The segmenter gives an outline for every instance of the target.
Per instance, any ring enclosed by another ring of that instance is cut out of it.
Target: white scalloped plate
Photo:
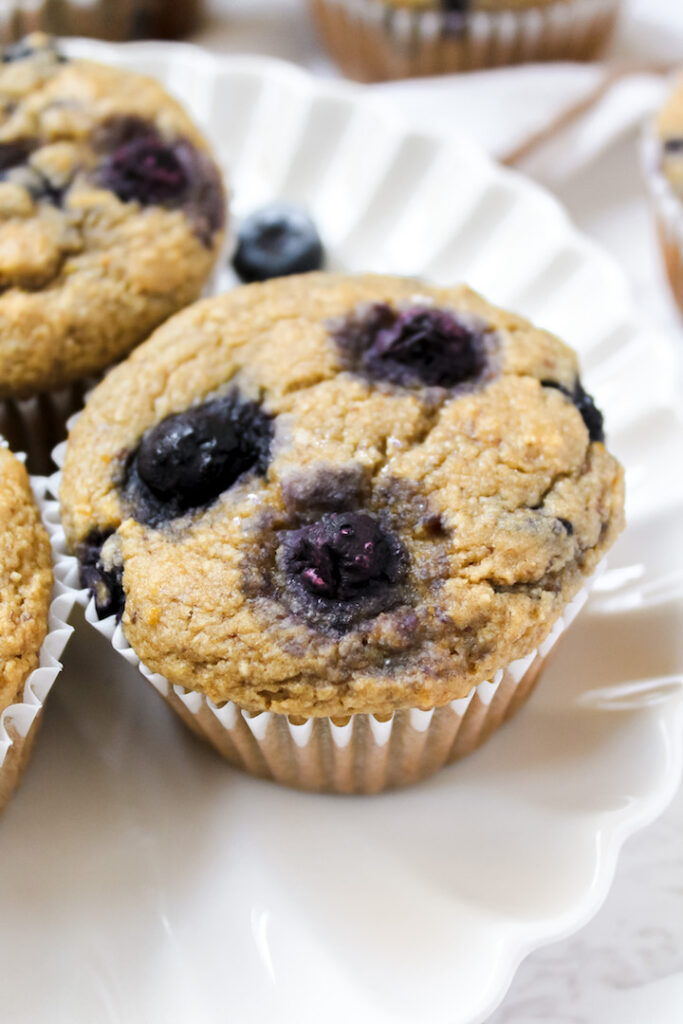
[[[92,629],[80,629],[67,651],[65,678],[55,694],[22,797],[11,808],[0,832],[0,952],[3,964],[2,1021],[25,1024],[271,1024],[470,1024],[484,1020],[504,994],[519,960],[533,948],[575,930],[597,910],[610,885],[620,844],[662,810],[680,779],[683,728],[683,535],[683,427],[676,405],[674,359],[669,343],[638,326],[621,275],[607,257],[575,232],[553,199],[518,176],[498,169],[470,144],[407,133],[377,105],[361,102],[359,90],[316,83],[295,68],[258,59],[219,59],[190,48],[148,44],[124,49],[78,42],[73,50],[156,74],[183,98],[209,132],[231,177],[238,214],[278,195],[308,203],[330,248],[334,267],[422,274],[447,282],[463,278],[492,298],[556,330],[581,351],[588,386],[606,412],[611,442],[628,468],[629,529],[616,548],[597,591],[530,705],[481,752],[413,790],[376,798],[336,799],[297,794],[239,775],[192,739]]]

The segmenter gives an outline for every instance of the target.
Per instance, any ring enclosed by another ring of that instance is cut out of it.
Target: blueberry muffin
[[[10,41],[17,36],[39,29],[62,36],[91,36],[118,41],[140,38],[179,38],[198,28],[201,20],[202,0],[184,0],[172,4],[165,0],[64,0],[33,0],[30,4],[23,0],[5,0],[0,16],[0,39]]]
[[[623,523],[622,470],[604,445],[602,416],[582,386],[574,353],[553,336],[489,304],[465,287],[440,289],[410,279],[318,274],[249,285],[197,304],[170,320],[95,389],[69,438],[61,488],[62,518],[68,544],[80,560],[82,584],[91,590],[100,617],[121,617],[124,635],[147,669],[223,708],[227,701],[252,714],[269,712],[298,721],[323,718],[342,725],[352,716],[391,716],[401,709],[433,709],[464,699],[543,643],[613,542]]]
[[[652,123],[646,129],[644,153],[645,174],[653,205],[666,268],[673,294],[679,307],[683,312],[683,76],[679,76],[665,103]]]
[[[1,51],[0,86],[0,398],[13,399],[57,389],[99,371],[126,354],[166,318],[198,297],[214,266],[223,235],[225,197],[220,175],[204,139],[181,107],[152,79],[87,61],[65,59],[46,36],[35,35]]]
[[[322,41],[330,53],[347,75],[365,81],[373,81],[470,70],[529,61],[590,59],[603,47],[615,24],[620,0],[309,0]]]
[[[465,287],[441,289],[404,279],[312,273],[250,286],[199,303],[172,318],[95,389],[69,439],[60,491],[62,523],[105,633],[114,637],[119,617],[125,638],[172,706],[228,759],[261,775],[320,790],[368,792],[414,780],[472,749],[513,711],[535,683],[546,655],[596,567],[623,525],[623,474],[605,447],[602,416],[582,385],[574,353],[553,336],[491,305]]]
[[[5,447],[0,448],[0,715],[13,705],[22,703],[26,681],[39,663],[39,653],[48,629],[48,616],[53,578],[50,544],[36,505],[25,468]],[[28,753],[23,736],[13,735],[10,727],[10,738],[17,741],[7,751],[3,742],[6,730],[4,722],[0,732],[0,810],[4,805],[15,785],[24,760]]]

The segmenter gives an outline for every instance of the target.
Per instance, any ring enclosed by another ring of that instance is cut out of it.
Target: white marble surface
[[[620,859],[613,888],[600,913],[579,934],[531,955],[522,965],[503,1004],[489,1020],[489,1024],[675,1024],[683,1023],[683,788],[660,820],[628,842]],[[683,353],[683,328],[665,289],[638,167],[636,131],[626,130],[575,167],[547,152],[529,162],[527,169],[555,191],[584,231],[613,252],[629,276],[642,312],[679,339]],[[294,0],[212,0],[212,17],[198,39],[216,50],[266,53],[295,60],[322,74],[335,73],[318,50],[302,5]],[[667,61],[683,55],[683,5],[677,0],[630,0],[613,53],[645,61]],[[657,93],[658,83],[649,83],[650,93],[643,86],[637,95],[646,108]],[[410,114],[419,117],[422,102],[418,92],[410,94]],[[423,115],[433,109],[430,92],[425,93]]]

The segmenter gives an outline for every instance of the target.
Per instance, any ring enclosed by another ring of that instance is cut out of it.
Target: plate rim
[[[221,71],[250,73],[265,80],[283,81],[311,97],[330,97],[355,109],[368,106],[399,136],[431,140],[445,150],[457,150],[482,167],[492,177],[509,184],[518,193],[531,197],[537,204],[544,203],[572,245],[591,261],[599,261],[613,283],[621,303],[624,322],[640,333],[645,333],[663,359],[676,359],[675,345],[662,330],[645,325],[635,303],[628,280],[615,258],[577,227],[560,201],[548,190],[516,169],[501,166],[476,142],[463,135],[451,141],[437,128],[415,129],[381,96],[371,94],[368,87],[341,79],[319,77],[290,61],[264,55],[217,53],[191,42],[140,41],[122,44],[83,38],[61,39],[67,54],[116,63],[122,52],[144,60],[144,55],[169,62],[181,59],[201,69],[201,74],[213,77]],[[480,1011],[465,1023],[483,1024],[501,1004],[523,960],[534,951],[577,933],[597,914],[611,890],[622,849],[626,840],[655,821],[672,801],[683,781],[683,684],[673,697],[659,705],[663,709],[658,716],[665,763],[658,786],[627,808],[614,812],[609,823],[602,820],[594,830],[596,850],[593,875],[583,900],[566,913],[528,920],[513,930],[507,929],[492,975],[491,985]],[[675,398],[680,395],[676,377],[670,374],[670,393],[662,396],[657,408],[666,408],[683,428],[683,410]],[[453,1024],[465,1024],[462,1019],[453,1018]]]

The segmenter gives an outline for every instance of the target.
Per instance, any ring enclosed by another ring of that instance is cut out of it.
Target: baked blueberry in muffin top
[[[0,397],[15,397],[57,388],[101,369],[123,355],[172,313],[197,298],[213,267],[223,237],[225,196],[220,174],[203,138],[180,106],[152,79],[80,59],[66,60],[47,36],[35,35],[3,51],[0,66]]]
[[[442,289],[404,278],[310,274],[245,287],[198,304],[170,320],[95,389],[69,440],[60,495],[68,543],[81,559],[83,583],[94,592],[101,615],[121,613],[125,635],[146,666],[219,702],[233,699],[244,708],[310,715],[388,713],[399,707],[436,706],[456,698],[541,642],[616,537],[623,523],[623,472],[605,447],[601,414],[581,383],[575,354],[555,337],[489,304],[465,287]]]

